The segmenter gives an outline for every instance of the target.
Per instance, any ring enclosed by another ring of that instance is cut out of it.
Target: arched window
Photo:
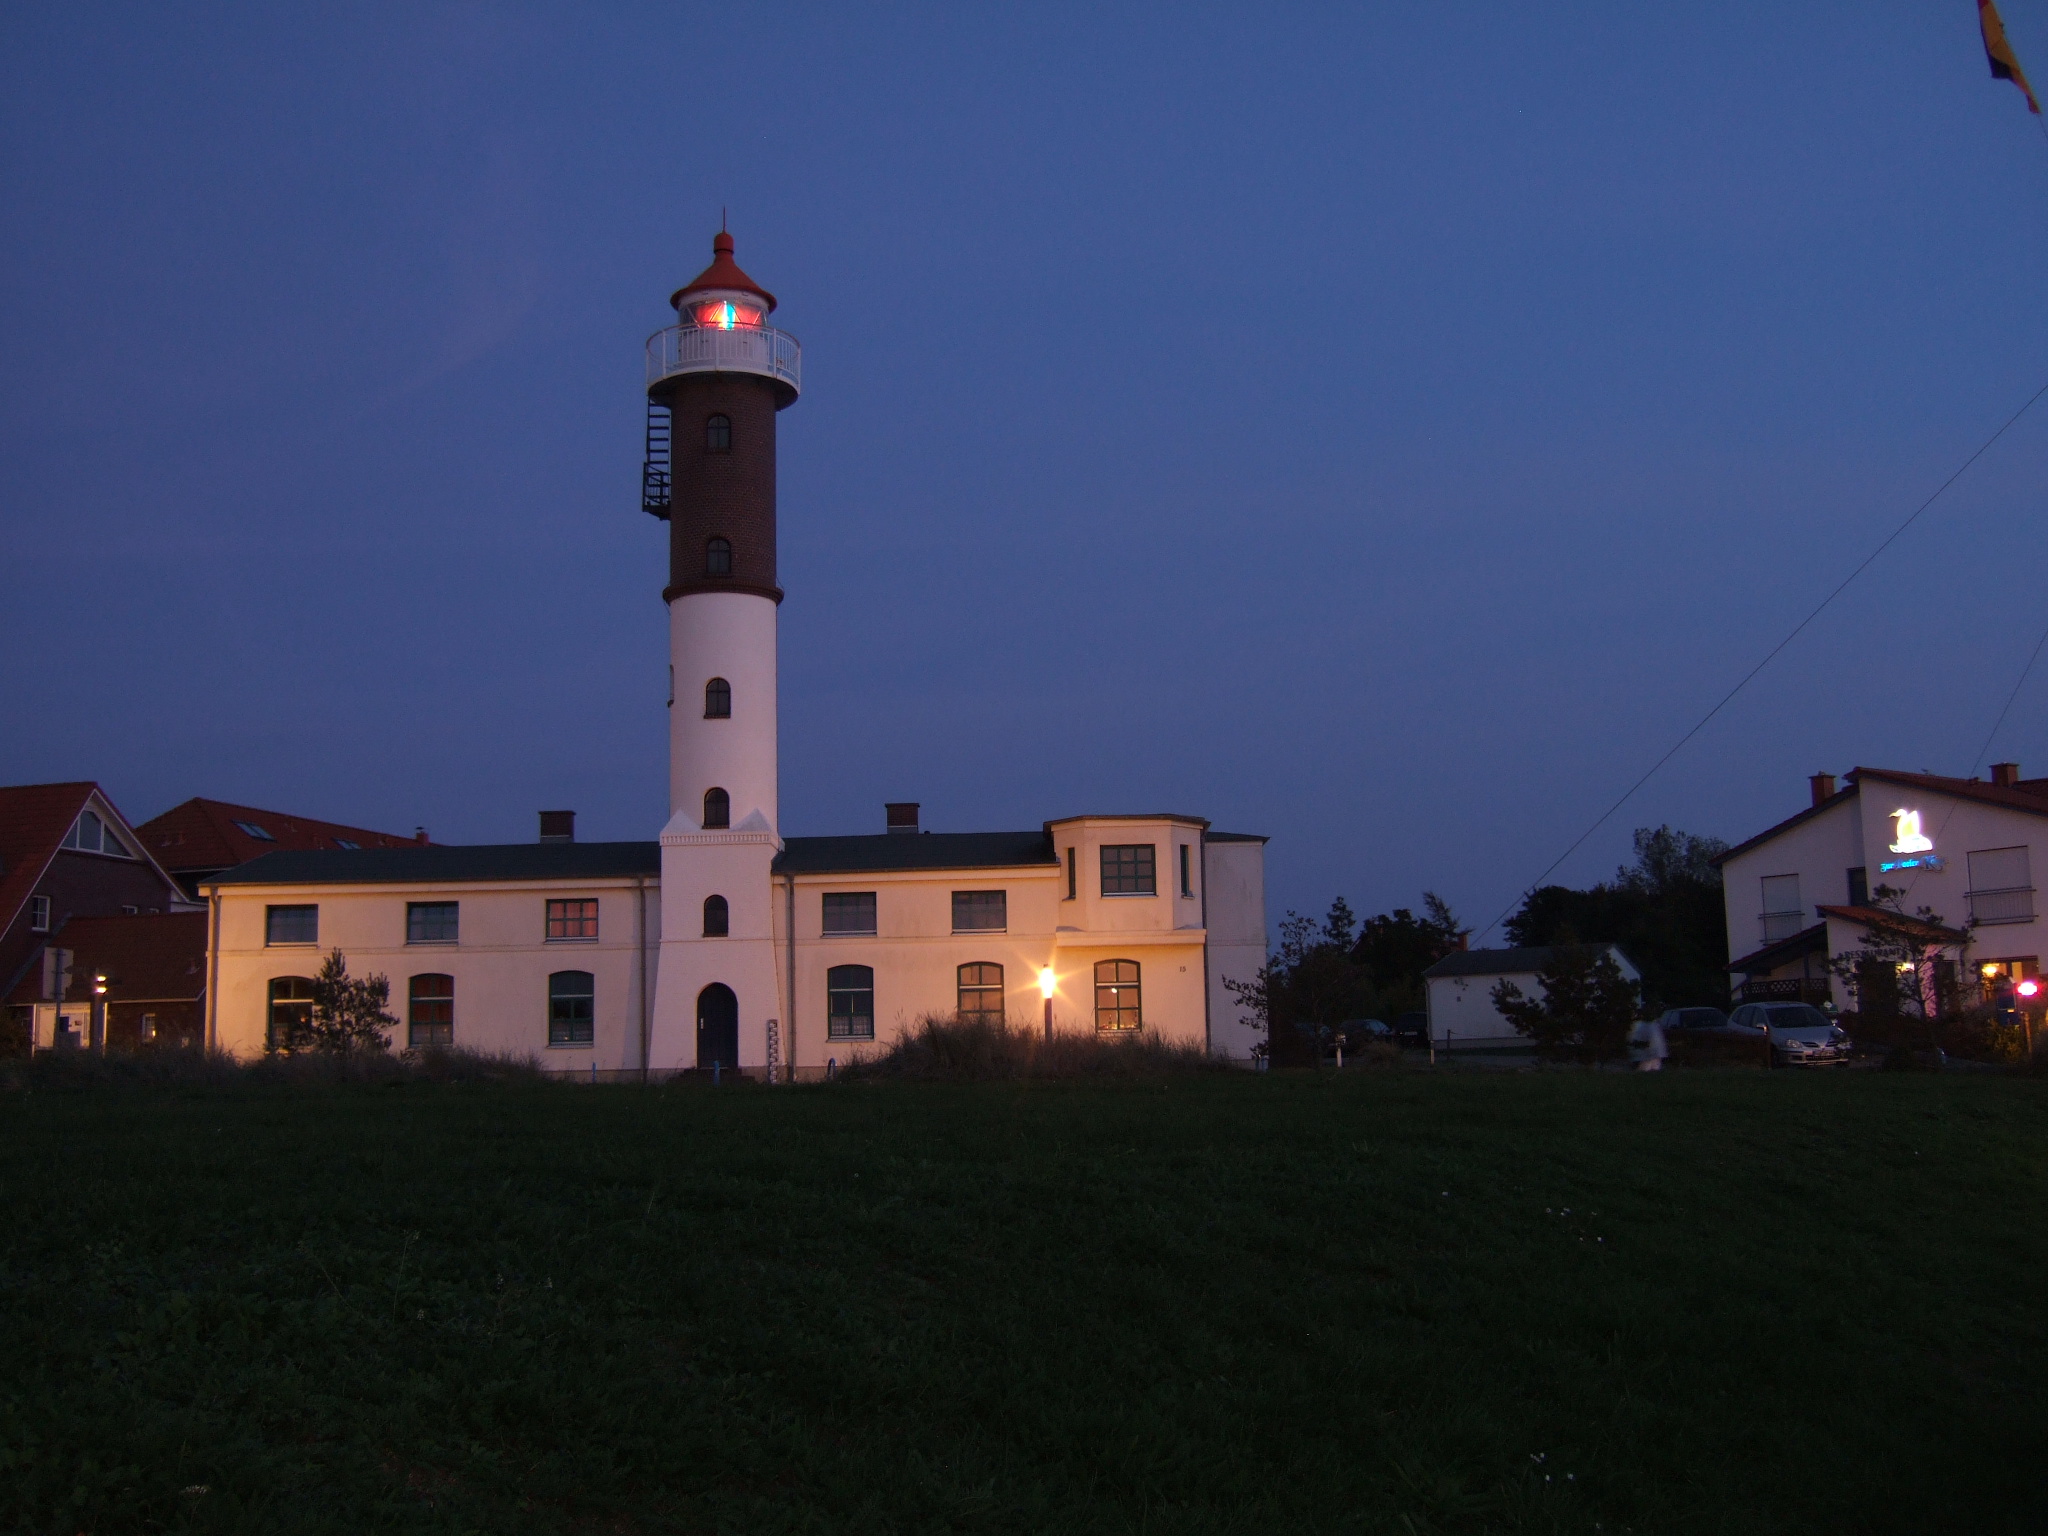
[[[1099,1031],[1135,1030],[1141,1027],[1140,990],[1140,965],[1136,961],[1116,959],[1097,962],[1095,966],[1096,1024]]]
[[[706,574],[712,576],[729,576],[732,572],[732,547],[730,541],[723,537],[714,536],[706,542]]]
[[[586,971],[573,970],[553,973],[549,978],[548,1044],[552,1045],[590,1045],[594,1039],[594,975]]]
[[[705,444],[707,452],[716,453],[730,452],[732,435],[730,418],[723,414],[714,414],[707,418],[705,430]]]
[[[961,1022],[1001,1023],[1005,1016],[1002,965],[986,963],[968,963],[957,967],[957,1012]]]
[[[836,1040],[872,1040],[874,1035],[873,969],[862,965],[841,965],[828,969],[828,1038]]]
[[[428,973],[411,976],[409,985],[408,1045],[413,1048],[452,1045],[454,981],[451,975]]]
[[[730,827],[730,797],[723,788],[714,787],[704,792],[702,828],[707,829],[723,829]]]
[[[311,979],[302,977],[277,977],[269,981],[266,1051],[288,1050],[305,1043],[312,1022],[313,986]]]
[[[705,898],[703,905],[703,937],[726,937],[729,932],[729,910],[727,901],[723,896],[714,894]]]
[[[729,718],[731,714],[732,692],[730,683],[722,678],[712,678],[705,685],[704,718]]]

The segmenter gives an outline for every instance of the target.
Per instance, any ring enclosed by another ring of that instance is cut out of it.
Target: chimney
[[[2020,777],[2019,764],[2015,762],[2005,762],[1991,765],[1991,783],[1996,786],[2009,788],[2017,785]]]
[[[1809,780],[1811,790],[1812,804],[1817,807],[1836,794],[1836,776],[1830,773],[1815,773]]]
[[[427,830],[422,826],[417,826],[413,841],[419,845],[429,845],[430,841]]]
[[[539,813],[539,843],[573,843],[575,839],[575,812],[571,810],[544,810]]]
[[[885,804],[887,833],[917,834],[920,830],[920,802],[891,802]]]

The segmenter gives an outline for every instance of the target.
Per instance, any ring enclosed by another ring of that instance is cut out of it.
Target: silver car
[[[1768,1042],[1773,1066],[1816,1066],[1843,1064],[1850,1059],[1853,1044],[1846,1032],[1819,1008],[1803,1003],[1758,1003],[1739,1006],[1729,1018],[1729,1028],[1755,1034]]]

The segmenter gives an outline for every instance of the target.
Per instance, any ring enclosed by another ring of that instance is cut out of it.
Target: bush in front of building
[[[0,1092],[142,1089],[231,1089],[257,1087],[324,1087],[360,1084],[399,1086],[410,1082],[464,1084],[545,1082],[552,1079],[533,1058],[501,1056],[453,1047],[395,1054],[378,1051],[307,1051],[294,1054],[274,1053],[245,1062],[227,1053],[189,1046],[101,1053],[82,1049],[43,1050],[28,1056],[0,1060]]]
[[[1543,995],[1528,998],[1513,981],[1503,980],[1490,993],[1496,1009],[1547,1058],[1588,1061],[1610,1059],[1623,1054],[1629,1032],[1640,1015],[1642,1003],[1639,987],[1622,972],[1607,945],[1583,945],[1569,940],[1554,947],[1549,960],[1537,973]]]
[[[1088,1032],[1056,1031],[1048,1041],[1041,1028],[995,1019],[927,1015],[879,1054],[855,1060],[837,1072],[839,1082],[898,1080],[942,1082],[971,1082],[1028,1079],[1143,1078],[1234,1070],[1196,1045],[1169,1042],[1146,1030],[1107,1036]]]

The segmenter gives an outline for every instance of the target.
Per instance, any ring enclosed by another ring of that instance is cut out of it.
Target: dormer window
[[[129,859],[134,856],[113,830],[94,811],[84,811],[60,845],[67,849],[105,854]]]
[[[732,432],[730,418],[723,414],[714,414],[707,418],[705,437],[706,451],[712,453],[728,453],[731,449]]]
[[[708,576],[729,576],[732,572],[732,547],[730,542],[722,537],[714,537],[707,541],[705,570]]]

